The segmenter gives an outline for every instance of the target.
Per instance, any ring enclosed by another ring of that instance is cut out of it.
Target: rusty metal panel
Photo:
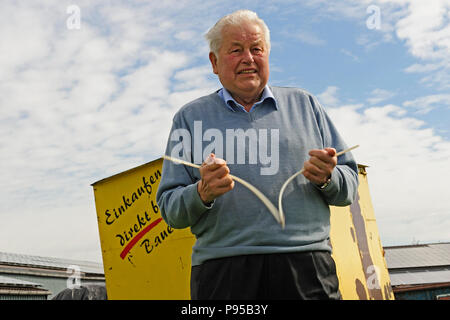
[[[333,257],[336,262],[337,272],[340,283],[340,289],[343,299],[379,300],[388,299],[394,299],[388,271],[384,256],[384,251],[380,240],[374,212],[369,192],[366,168],[365,166],[359,166],[359,175],[360,183],[356,201],[349,207],[331,207],[330,224],[331,222],[330,239],[333,250]]]

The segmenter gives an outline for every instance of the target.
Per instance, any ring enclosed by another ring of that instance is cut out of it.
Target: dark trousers
[[[341,299],[335,263],[329,252],[321,251],[309,252],[286,253],[276,254],[261,254],[237,256],[209,260],[198,266],[193,266],[191,273],[191,300],[215,299],[219,300],[260,299]]]

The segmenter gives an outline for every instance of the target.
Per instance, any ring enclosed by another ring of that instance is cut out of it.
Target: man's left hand
[[[337,161],[336,150],[333,148],[325,148],[323,149],[314,149],[309,152],[310,159],[304,163],[304,170],[303,175],[309,180],[313,183],[320,186],[324,184],[331,176],[332,171],[337,166]]]

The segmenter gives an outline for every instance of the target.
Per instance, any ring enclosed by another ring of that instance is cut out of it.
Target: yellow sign
[[[190,289],[189,285],[191,262],[191,254],[192,246],[195,240],[189,229],[175,230],[168,226],[161,217],[155,198],[161,176],[162,166],[162,158],[97,182],[93,184],[102,252],[108,299],[190,299]]]
[[[170,228],[161,217],[155,198],[162,171],[162,158],[97,182],[93,183],[105,274],[108,299],[190,299],[190,285],[191,252],[195,239],[189,229],[177,230]],[[365,167],[359,166],[360,183],[357,201],[349,207],[331,207],[331,222],[330,241],[333,248],[333,257],[336,262],[337,273],[340,284],[339,288],[343,299],[394,299],[370,197]]]

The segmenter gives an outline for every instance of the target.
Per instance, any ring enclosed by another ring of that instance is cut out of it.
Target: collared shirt
[[[218,91],[218,95],[223,99],[227,107],[234,112],[238,111],[239,110],[246,112],[247,112],[244,107],[235,100],[227,89],[223,87],[223,88]],[[259,105],[260,105],[267,99],[271,100],[273,102],[272,104],[278,111],[278,107],[277,102],[272,92],[269,87],[269,86],[266,85],[262,93],[261,98],[258,102],[255,103],[248,112],[250,112]]]

